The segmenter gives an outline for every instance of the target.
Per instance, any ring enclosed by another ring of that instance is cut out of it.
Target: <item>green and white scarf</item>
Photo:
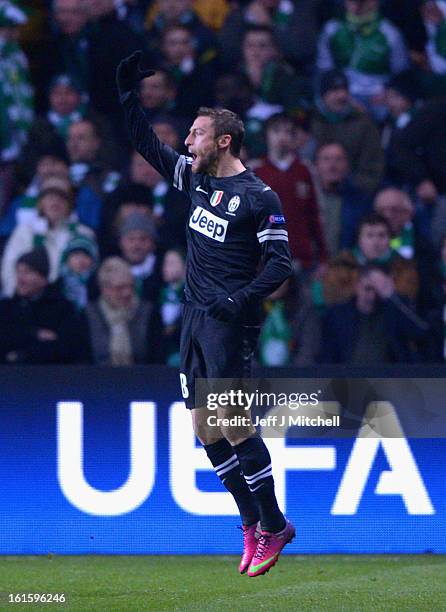
[[[393,249],[400,255],[406,259],[412,259],[414,256],[414,231],[413,224],[409,221],[403,228],[400,234],[391,240],[390,244]]]
[[[47,119],[54,127],[59,135],[65,140],[67,139],[69,129],[71,125],[80,121],[85,117],[86,113],[86,108],[84,104],[82,104],[75,110],[67,115],[61,115],[53,111],[49,111],[47,115]]]
[[[32,223],[34,231],[33,240],[33,248],[38,248],[45,245],[49,228],[49,224],[47,219],[41,216],[39,216],[34,219]],[[71,213],[71,214],[65,223],[68,230],[72,238],[79,235],[83,235],[79,229],[81,225],[78,220],[76,213]]]
[[[27,59],[18,44],[14,41],[8,41],[0,38],[0,161],[5,162],[14,161],[19,155],[22,147],[26,140],[28,132],[34,117],[33,105],[34,101],[34,93],[30,81]]]
[[[164,328],[168,328],[179,324],[181,314],[183,291],[184,293],[184,282],[171,283],[162,288],[159,300],[161,317]],[[180,363],[180,356],[178,343],[175,334],[165,336],[166,352],[167,352],[166,363],[173,367],[179,367]]]
[[[162,180],[154,187],[152,192],[153,200],[153,213],[155,217],[160,218],[164,217],[165,209],[165,201],[166,197],[169,187],[166,181]]]
[[[359,265],[363,266],[371,264],[380,265],[384,265],[389,263],[395,255],[395,251],[391,248],[382,256],[372,260],[368,260],[362,252],[358,246],[353,249],[353,254],[355,258]]]
[[[274,25],[278,27],[286,27],[289,25],[290,21],[295,9],[293,2],[290,0],[280,0],[278,7],[274,14],[273,19]]]
[[[290,343],[292,335],[290,326],[285,311],[285,303],[282,299],[265,305],[270,310],[263,324],[260,336],[259,344],[260,348],[260,360],[263,365],[272,367],[288,365],[290,359]]]

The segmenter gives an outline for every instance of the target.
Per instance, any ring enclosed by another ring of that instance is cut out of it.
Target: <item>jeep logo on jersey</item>
[[[238,208],[240,204],[240,198],[237,194],[236,196],[232,197],[229,202],[228,205],[228,211],[232,213],[234,213]]]
[[[216,206],[221,202],[224,192],[219,190],[215,191],[214,191],[210,199],[210,201],[211,205],[215,207]]]
[[[189,226],[193,229],[214,240],[221,242],[225,241],[226,234],[228,225],[228,221],[220,218],[202,208],[199,205],[195,210],[189,221]]]

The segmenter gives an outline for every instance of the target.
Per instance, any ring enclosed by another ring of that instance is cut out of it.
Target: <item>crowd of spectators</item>
[[[120,60],[139,48],[156,74],[140,83],[140,100],[160,140],[184,153],[184,139],[200,105],[227,107],[241,115],[247,131],[241,159],[282,198],[295,274],[262,304],[262,323],[257,360],[265,366],[332,364],[443,363],[446,347],[446,0],[55,0],[0,0],[0,364],[89,363],[120,365],[160,363],[178,366],[182,292],[185,282],[187,199],[164,180],[131,146],[115,85],[115,71]]]

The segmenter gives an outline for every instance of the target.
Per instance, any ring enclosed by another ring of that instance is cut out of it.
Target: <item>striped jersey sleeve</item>
[[[263,299],[275,291],[292,273],[291,257],[288,242],[288,234],[280,200],[277,194],[266,185],[253,204],[253,211],[256,227],[256,237],[261,249],[261,256],[263,268],[256,278],[243,290],[249,299]]]
[[[141,106],[137,95],[133,92],[129,92],[120,99],[125,112],[128,127],[134,147],[157,171],[177,189],[186,193],[190,192],[192,158],[178,153],[173,149],[160,141],[151,126]]]
[[[288,234],[287,230],[277,229],[270,228],[272,229],[266,229],[257,233],[257,237],[260,244],[269,240],[279,240],[288,241]]]
[[[288,232],[286,226],[286,221],[282,209],[280,200],[276,193],[272,191],[270,187],[266,186],[257,201],[254,209],[257,231],[256,233],[258,242],[265,247],[269,247],[267,243],[278,241],[288,243]]]

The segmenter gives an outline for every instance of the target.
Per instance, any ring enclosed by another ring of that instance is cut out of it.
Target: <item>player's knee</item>
[[[241,443],[256,433],[255,427],[251,423],[251,425],[244,427],[222,427],[221,431],[223,435],[233,447]]]
[[[250,411],[239,407],[231,408],[227,408],[219,407],[218,412],[218,416],[220,419],[220,428],[223,435],[229,442],[233,446],[239,444],[254,434],[256,430],[252,422]]]
[[[221,432],[210,431],[208,428],[202,426],[193,427],[195,434],[199,440],[202,445],[207,445],[212,444],[223,438],[223,436]]]
[[[211,427],[207,421],[208,411],[200,409],[195,409],[192,413],[193,428],[195,434],[201,443],[201,444],[206,445],[214,443],[221,439],[223,436],[219,427]]]

